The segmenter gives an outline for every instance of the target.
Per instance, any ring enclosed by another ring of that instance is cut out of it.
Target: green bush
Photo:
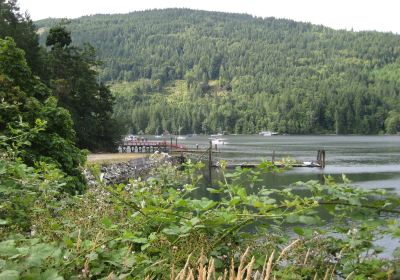
[[[57,106],[57,100],[50,96],[50,91],[38,78],[33,76],[25,60],[23,51],[17,48],[12,38],[8,38],[4,40],[0,38],[0,98],[1,102],[0,119],[0,135],[9,136],[8,141],[10,145],[14,136],[14,127],[24,123],[30,127],[34,127],[38,118],[47,124],[37,133],[32,134],[29,138],[29,145],[25,145],[23,149],[18,150],[20,159],[28,165],[33,167],[38,162],[44,162],[59,167],[66,175],[66,183],[63,190],[72,193],[81,192],[85,189],[86,183],[81,173],[80,167],[82,166],[86,158],[85,153],[78,149],[75,145],[75,134],[71,117],[68,111]]]
[[[270,163],[263,163],[256,169],[238,169],[232,173],[227,173],[223,170],[222,180],[207,189],[208,197],[197,197],[194,192],[203,185],[198,170],[203,164],[189,164],[181,172],[168,164],[157,170],[146,180],[133,180],[129,184],[92,189],[80,196],[61,196],[55,192],[40,192],[30,210],[32,229],[31,236],[16,236],[11,228],[3,229],[3,246],[12,253],[0,255],[0,271],[18,274],[21,279],[30,279],[31,275],[51,275],[68,279],[82,278],[117,279],[169,279],[172,267],[177,271],[185,265],[188,255],[193,254],[189,265],[196,268],[196,261],[202,254],[214,258],[216,272],[221,273],[230,266],[231,258],[237,268],[240,261],[239,256],[248,246],[250,255],[254,256],[254,271],[261,270],[266,258],[275,250],[273,273],[279,279],[313,279],[316,273],[321,279],[328,269],[336,278],[345,277],[351,274],[358,279],[386,279],[395,272],[398,255],[390,260],[378,257],[382,249],[374,241],[384,234],[398,236],[399,198],[380,190],[372,191],[352,187],[344,176],[343,183],[336,183],[329,177],[324,185],[314,181],[297,184],[307,190],[308,195],[296,195],[296,188],[274,189],[264,186],[251,194],[245,186],[259,182],[263,172],[277,171]],[[323,210],[330,214],[330,221],[325,221],[319,213]]]

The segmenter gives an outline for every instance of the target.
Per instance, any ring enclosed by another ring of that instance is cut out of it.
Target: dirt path
[[[143,153],[110,153],[108,154],[89,154],[87,159],[88,163],[108,163],[123,162],[138,158],[144,158],[149,156],[149,154]]]

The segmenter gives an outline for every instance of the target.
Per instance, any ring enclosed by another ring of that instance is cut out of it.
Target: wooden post
[[[169,150],[170,154],[172,151],[173,139],[171,136],[170,141],[170,152]]]
[[[211,185],[212,182],[212,176],[211,178],[212,174],[212,142],[210,139],[209,144],[209,154],[208,158],[209,162],[209,179]]]
[[[326,162],[325,163],[326,159],[326,155],[325,150],[318,150],[317,157],[317,162],[320,166],[321,168],[325,168]]]
[[[215,144],[215,149],[217,152],[217,144]]]
[[[274,165],[275,161],[275,150],[273,150],[272,155],[272,162]]]

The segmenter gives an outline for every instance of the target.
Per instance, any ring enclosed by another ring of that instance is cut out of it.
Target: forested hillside
[[[233,133],[255,133],[264,128],[285,133],[355,133],[360,134],[395,133],[400,130],[400,36],[391,33],[338,31],[321,26],[273,18],[262,19],[246,15],[176,9],[144,11],[121,15],[99,15],[83,17],[72,21],[67,27],[71,32],[73,41],[81,44],[88,42],[93,45],[104,64],[99,76],[101,80],[112,84],[113,91],[116,96],[115,117],[124,121],[127,130],[133,132],[160,133],[164,130],[177,133],[206,133],[222,131]],[[41,36],[45,38],[48,29],[58,21],[50,19],[37,22]]]

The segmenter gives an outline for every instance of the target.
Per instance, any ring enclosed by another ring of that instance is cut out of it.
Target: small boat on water
[[[262,131],[258,134],[264,136],[269,136],[278,135],[278,134],[277,132],[267,131]]]
[[[213,137],[208,139],[211,140],[213,146],[214,145],[223,145],[227,144],[227,139],[221,138],[217,138]]]
[[[180,140],[186,140],[187,137],[186,136],[182,136],[181,135],[177,136],[177,139]]]

